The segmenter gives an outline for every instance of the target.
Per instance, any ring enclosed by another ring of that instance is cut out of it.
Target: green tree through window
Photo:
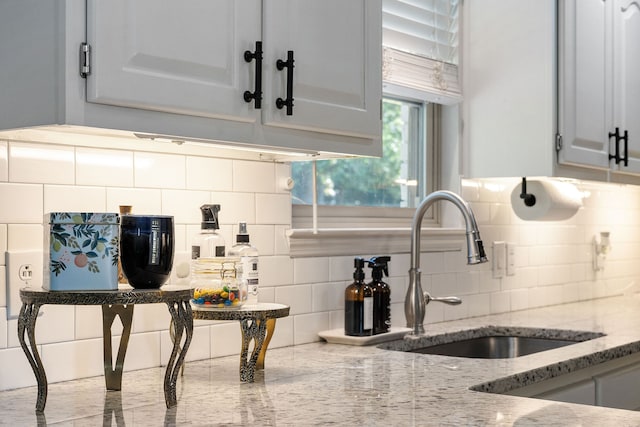
[[[424,115],[414,110],[422,110],[420,105],[386,98],[383,103],[383,158],[332,159],[317,161],[316,168],[318,205],[350,206],[405,207],[413,205],[413,200],[406,200],[415,197],[416,184],[419,179],[416,175],[423,167],[415,166],[416,161],[423,166],[425,160],[416,154],[425,152],[413,146],[420,144],[422,138],[416,136],[423,133],[416,130],[416,120]],[[296,183],[293,192],[294,204],[312,204],[312,162],[293,162],[292,167],[292,176]]]

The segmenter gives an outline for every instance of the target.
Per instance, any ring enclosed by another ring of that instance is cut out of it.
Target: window
[[[461,100],[458,72],[458,0],[383,0],[383,65],[382,69],[385,98],[383,102],[383,157],[379,159],[326,160],[292,164],[292,175],[296,183],[293,192],[293,229],[289,232],[292,256],[310,256],[352,254],[355,246],[366,247],[370,252],[393,253],[406,251],[412,217],[416,206],[429,193],[438,188],[441,126],[452,139],[457,137],[457,124],[450,119],[442,120],[445,115],[452,117],[442,106],[458,104]],[[436,250],[460,250],[460,230],[434,229],[427,245]],[[423,226],[438,226],[438,209],[432,209],[423,220]],[[357,234],[347,230],[358,227]],[[316,193],[314,205],[314,177]]]
[[[395,223],[399,218],[406,227],[406,220],[424,197],[436,188],[436,157],[434,141],[437,137],[436,116],[437,105],[388,97],[383,101],[383,158],[336,159],[315,161],[316,192],[322,227],[334,228],[339,225],[350,227],[400,225]],[[312,215],[314,162],[293,162],[292,175],[296,184],[292,192],[294,207],[294,228],[312,228]],[[346,216],[354,219],[345,221]]]

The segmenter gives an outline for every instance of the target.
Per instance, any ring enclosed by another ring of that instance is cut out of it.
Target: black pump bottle
[[[355,270],[353,274],[354,281],[345,290],[345,321],[344,323],[345,335],[354,336],[368,336],[373,334],[373,291],[371,287],[364,282],[365,275],[363,269],[365,265],[365,259],[358,257],[354,259]]]
[[[388,332],[391,325],[390,300],[391,291],[389,285],[383,281],[383,275],[388,277],[388,262],[392,259],[388,256],[379,256],[371,258],[368,262],[369,268],[372,268],[372,281],[368,284],[372,288],[373,296],[373,334],[378,334]]]

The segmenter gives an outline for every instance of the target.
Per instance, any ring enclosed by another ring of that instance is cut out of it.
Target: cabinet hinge
[[[84,42],[80,44],[80,64],[79,68],[80,76],[84,78],[91,74],[91,62],[90,64],[91,47],[88,43]]]
[[[558,152],[562,149],[563,145],[563,139],[562,135],[558,133],[557,135],[556,133],[556,139],[555,144],[556,152]]]

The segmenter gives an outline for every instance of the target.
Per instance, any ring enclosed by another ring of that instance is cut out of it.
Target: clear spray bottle
[[[258,299],[259,289],[259,273],[258,264],[259,256],[257,248],[251,245],[250,241],[250,237],[247,231],[247,227],[246,222],[239,222],[239,231],[236,237],[236,243],[228,252],[229,257],[239,257],[242,268],[241,277],[247,281],[248,291],[246,305],[257,305],[259,301]]]

